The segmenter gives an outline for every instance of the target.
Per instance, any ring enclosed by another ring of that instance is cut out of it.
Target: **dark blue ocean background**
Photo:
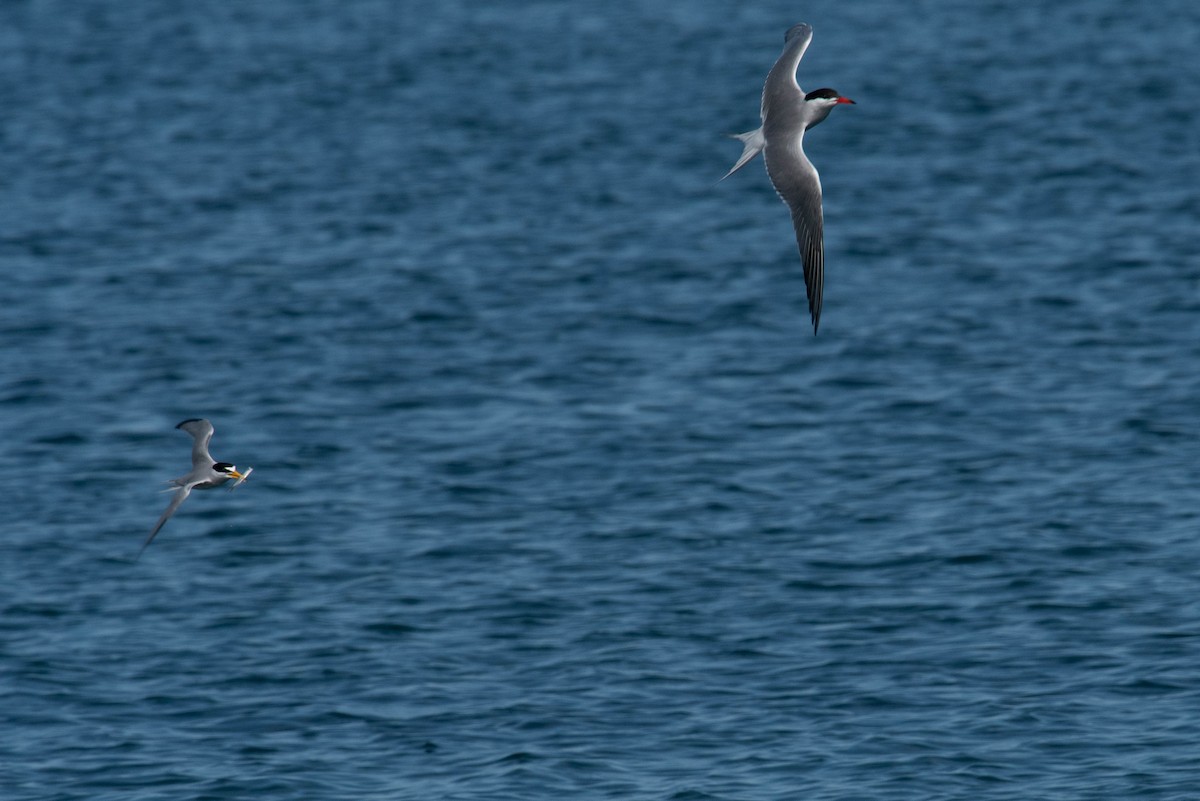
[[[660,799],[664,801],[1187,799],[1200,797],[1200,119],[1196,75],[1200,6],[1191,1],[919,2],[417,2],[12,0],[0,5],[0,792],[4,801]],[[853,97],[805,140],[825,186],[827,282],[821,333],[813,337],[790,222],[758,163],[720,183],[741,147],[724,135],[756,127],[760,87],[792,23],[816,28],[799,79]],[[137,548],[166,503],[161,481],[187,471],[189,439],[172,426],[190,416],[214,420],[213,455],[256,471],[238,492],[195,493],[136,564]]]

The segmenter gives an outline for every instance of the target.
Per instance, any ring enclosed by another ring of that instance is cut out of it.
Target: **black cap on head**
[[[235,469],[235,465],[229,463],[221,462],[217,462],[213,464],[213,469],[218,472],[228,472]]]
[[[805,100],[824,99],[835,99],[841,96],[837,91],[830,88],[821,88],[805,94]]]

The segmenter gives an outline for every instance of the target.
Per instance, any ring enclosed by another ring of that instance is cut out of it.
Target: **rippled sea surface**
[[[1192,68],[1200,13],[1194,3],[1073,0],[1044,7],[960,0],[895,3],[545,2],[116,2],[45,0],[0,6],[0,723],[0,796],[7,800],[292,799],[722,799],[1189,799],[1200,786],[1200,503],[1196,466],[1200,451],[1200,130]],[[812,336],[791,226],[759,163],[718,184],[740,149],[724,135],[756,127],[760,86],[793,22],[817,30],[799,79],[853,97],[805,141],[825,183],[827,283],[821,335]],[[194,493],[137,563],[136,550],[166,502],[160,482],[187,470],[189,438],[172,427],[189,416],[214,420],[213,455],[256,471],[238,492]]]

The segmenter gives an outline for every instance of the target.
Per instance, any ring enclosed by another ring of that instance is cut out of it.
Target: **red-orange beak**
[[[837,104],[856,104],[855,101],[843,96],[839,96],[836,101]]]

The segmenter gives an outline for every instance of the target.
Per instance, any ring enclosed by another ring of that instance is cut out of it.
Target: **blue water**
[[[732,4],[614,0],[601,4],[261,0],[257,3],[45,1],[0,4],[0,662],[0,799],[297,799],[721,799],[1193,799],[1200,790],[1200,503],[1196,466],[1200,444],[1200,123],[1193,72],[1198,5],[1076,0],[1046,6],[948,0]],[[740,146],[723,135],[756,126],[759,88],[793,22],[817,30],[800,75],[806,89],[830,86],[852,98],[806,140],[825,184],[827,283],[820,336],[812,336],[790,221],[758,164],[719,184]],[[173,425],[192,416],[215,421],[214,456],[256,471],[238,492],[194,493],[137,563],[136,549],[165,504],[160,482],[187,470],[189,439]]]

